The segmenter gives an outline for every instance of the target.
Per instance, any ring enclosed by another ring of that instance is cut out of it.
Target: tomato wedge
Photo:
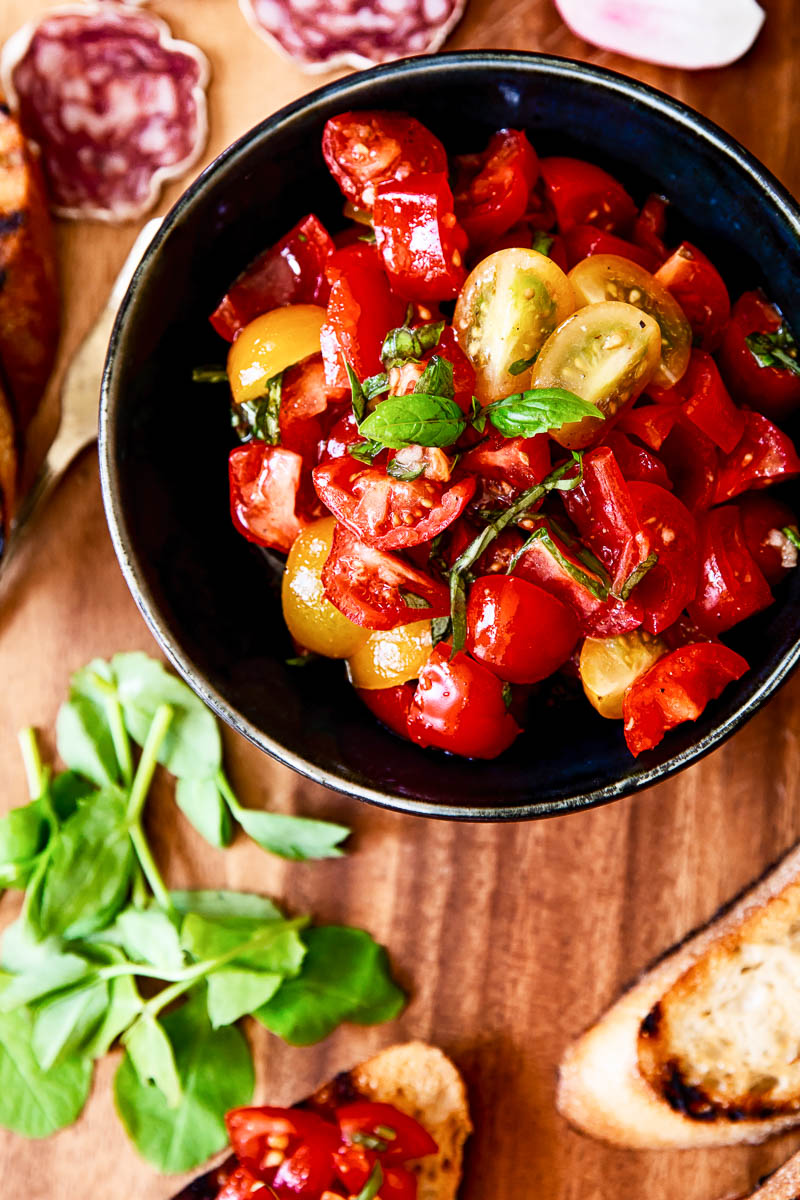
[[[666,228],[667,199],[663,196],[653,193],[647,198],[634,222],[632,238],[636,244],[647,249],[660,264],[669,256],[663,240]]]
[[[529,195],[538,175],[538,162],[536,154],[524,132],[505,128],[494,134],[483,154],[464,156],[456,159],[455,212],[471,242],[483,243],[504,233],[522,218],[527,208]]]
[[[304,490],[304,466],[302,457],[293,451],[255,441],[233,449],[229,457],[229,481],[231,514],[235,527],[249,541],[286,553],[301,530],[313,515],[299,498]]]
[[[603,440],[603,444],[611,449],[624,478],[628,482],[644,482],[651,483],[670,490],[672,486],[665,467],[658,457],[647,448],[617,429],[613,429]]]
[[[762,492],[753,492],[740,497],[736,502],[741,518],[744,541],[771,588],[779,583],[798,565],[798,551],[796,546],[782,531],[788,528],[798,533],[797,518],[787,505]]]
[[[451,658],[451,646],[441,642],[435,649],[421,673],[410,711],[408,729],[410,738],[422,746],[432,746],[470,758],[492,759],[509,747],[521,731],[506,707],[501,680],[483,665],[460,651]]]
[[[720,346],[731,312],[730,299],[726,286],[718,272],[706,255],[691,243],[684,241],[657,270],[655,276],[678,301],[692,328],[696,345],[707,351],[714,351]]]
[[[216,1195],[216,1200],[251,1200],[251,1196],[257,1200],[272,1200],[274,1192],[265,1184],[244,1167],[239,1166],[233,1172]]]
[[[362,542],[343,526],[337,524],[330,553],[321,575],[325,596],[354,623],[370,629],[391,629],[397,626],[448,614],[450,610],[449,592],[445,586],[401,559]]]
[[[688,607],[689,615],[701,631],[716,636],[770,605],[773,599],[768,583],[749,550],[744,537],[739,510],[735,505],[725,505],[702,515],[698,528],[700,562],[698,586],[695,599]]]
[[[359,243],[336,250],[328,261],[326,275],[330,288],[326,322],[322,327],[320,337],[327,387],[345,392],[350,388],[344,362],[349,363],[360,379],[383,371],[380,353],[387,330],[402,325],[406,307],[403,300],[392,294],[375,247]]]
[[[464,453],[459,462],[459,469],[495,482],[501,485],[497,492],[511,500],[521,492],[541,482],[550,471],[550,442],[548,436],[541,434],[531,438],[506,438],[491,425],[488,434],[481,442]]]
[[[334,244],[326,229],[313,214],[309,214],[273,246],[261,254],[239,275],[209,319],[216,332],[231,343],[239,331],[256,317],[275,308],[290,304],[303,303],[326,305],[328,297],[329,286],[324,273],[327,262],[334,250]]]
[[[411,683],[405,683],[395,687],[379,689],[356,689],[359,696],[368,709],[388,728],[404,737],[408,736],[408,720],[415,689]]]
[[[794,478],[800,474],[800,460],[790,437],[759,412],[746,412],[744,430],[741,438],[734,449],[721,460],[713,503],[721,503],[747,490],[764,488],[776,483]]]
[[[785,367],[771,366],[762,367],[744,340],[753,333],[775,334],[783,324],[781,315],[759,290],[743,293],[732,307],[730,320],[723,337],[719,358],[721,372],[730,391],[737,400],[775,420],[782,420],[800,407],[800,376]]]
[[[374,210],[374,225],[378,249],[394,292],[405,299],[427,303],[454,299],[466,277],[463,257],[467,244],[467,238],[454,213],[454,199],[444,172],[408,176],[398,181],[381,184],[377,189]]]
[[[629,485],[631,499],[642,527],[648,532],[652,548],[658,556],[656,563],[636,586],[634,594],[643,609],[642,628],[656,636],[672,625],[689,602],[694,598],[697,588],[697,531],[693,516],[680,500],[662,487],[646,482],[634,482]]]
[[[644,563],[651,551],[649,534],[639,521],[628,486],[612,452],[606,445],[586,453],[583,459],[583,477],[579,486],[563,494],[564,505],[583,541],[596,556],[610,574],[612,589],[619,593],[636,569]]]
[[[719,469],[719,458],[716,446],[700,429],[682,414],[680,408],[674,408],[672,417],[673,427],[661,445],[659,453],[672,482],[675,495],[693,512],[708,508],[715,500]]]
[[[271,1107],[244,1107],[229,1112],[225,1119],[231,1145],[241,1164],[259,1179],[288,1195],[320,1195],[333,1181],[333,1154],[339,1142],[339,1134],[336,1127],[315,1114],[306,1110]],[[271,1161],[275,1150],[282,1152],[283,1158],[277,1165]]]
[[[467,608],[467,645],[469,652],[502,679],[511,683],[532,684],[549,676],[565,662],[574,648],[579,636],[578,622],[572,609],[556,597],[526,580],[514,576],[494,574],[477,579],[470,589]]]
[[[351,111],[336,116],[326,123],[322,139],[322,152],[328,167],[343,193],[357,207],[367,211],[373,207],[376,186],[387,181],[404,178],[411,174],[447,171],[447,156],[444,146],[427,128],[414,118],[401,113],[374,111]]]
[[[729,683],[740,678],[749,668],[744,658],[721,644],[705,642],[676,649],[661,658],[628,688],[623,701],[624,732],[627,746],[635,756],[658,745],[669,730],[686,721],[697,719],[711,700],[717,698]]]
[[[634,261],[650,272],[656,271],[659,261],[649,250],[590,224],[573,226],[565,235],[565,239],[568,261],[570,268],[585,258],[598,254],[613,254]]]
[[[336,1118],[344,1141],[349,1144],[358,1143],[359,1138],[367,1135],[371,1138],[377,1138],[386,1148],[377,1148],[382,1163],[400,1163],[436,1153],[438,1146],[429,1133],[418,1121],[389,1104],[363,1100],[336,1109]]]
[[[638,404],[623,411],[615,429],[636,437],[652,450],[658,452],[674,426],[678,416],[677,404],[665,403]]]
[[[712,357],[705,350],[693,349],[687,371],[677,385],[676,391],[686,398],[682,405],[682,410],[689,420],[694,424],[725,453],[731,452],[741,439],[745,426],[745,413],[734,405]]]
[[[392,478],[384,470],[365,466],[348,455],[317,467],[313,473],[314,485],[321,500],[340,522],[364,542],[379,549],[388,550],[409,547],[431,540],[461,515],[475,490],[475,478],[468,476],[449,486],[421,477],[408,481]]]
[[[558,156],[540,159],[540,169],[545,185],[545,194],[554,209],[560,231],[565,234],[576,225],[589,224],[612,233],[626,232],[632,225],[636,216],[636,208],[632,199],[622,186],[607,172],[592,164],[573,158]]]

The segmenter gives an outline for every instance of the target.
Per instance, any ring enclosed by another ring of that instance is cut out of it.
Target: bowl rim
[[[341,95],[351,108],[373,81],[405,75],[436,76],[472,69],[514,68],[537,76],[578,79],[619,95],[684,127],[748,174],[800,240],[800,209],[789,192],[758,159],[716,124],[682,102],[649,85],[615,71],[563,57],[524,51],[477,50],[440,53],[406,58],[350,74],[315,89],[279,109],[236,139],[203,170],[168,211],[141,259],[118,310],[108,348],[101,385],[98,448],[103,503],[113,547],[127,585],[144,620],[175,669],[218,717],[272,758],[324,787],[382,808],[429,818],[485,822],[534,820],[601,806],[669,779],[725,742],[772,696],[800,662],[800,637],[727,718],[702,738],[658,765],[636,767],[622,779],[580,794],[513,805],[491,803],[461,807],[422,800],[349,781],[304,759],[251,723],[211,685],[186,654],[162,617],[151,589],[139,573],[121,501],[119,473],[114,453],[117,429],[115,364],[126,321],[136,298],[139,283],[148,272],[165,239],[221,169],[247,153],[251,146],[290,122]]]

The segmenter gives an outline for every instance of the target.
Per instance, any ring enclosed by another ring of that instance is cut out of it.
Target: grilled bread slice
[[[636,1148],[685,1148],[759,1142],[775,1133],[800,1124],[800,846],[714,921],[654,965],[596,1024],[567,1050],[561,1065],[557,1102],[560,1112],[579,1129],[611,1143]]]
[[[418,1200],[455,1200],[461,1177],[464,1144],[472,1129],[464,1082],[455,1065],[436,1047],[417,1041],[389,1047],[350,1071],[341,1073],[303,1102],[301,1106],[324,1110],[361,1098],[388,1103],[418,1120],[437,1142],[438,1152],[414,1164],[407,1164],[418,1176]],[[219,1166],[188,1185],[174,1200],[215,1200],[236,1165],[236,1158],[230,1157]]]
[[[765,1181],[746,1197],[742,1197],[741,1200],[800,1200],[800,1152],[798,1152],[782,1167],[768,1177]]]

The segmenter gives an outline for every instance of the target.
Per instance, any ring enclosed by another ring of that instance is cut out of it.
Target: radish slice
[[[765,13],[755,0],[555,0],[556,6],[566,24],[574,34],[599,47],[641,60],[677,68],[698,69],[726,66],[743,56],[753,44],[765,19]]]

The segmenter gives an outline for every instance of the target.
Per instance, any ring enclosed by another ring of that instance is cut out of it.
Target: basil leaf
[[[532,437],[538,434],[561,429],[564,425],[578,422],[587,417],[605,419],[597,407],[566,390],[554,388],[529,389],[490,404],[486,411],[492,423],[507,437]]]
[[[427,394],[446,399],[453,400],[455,395],[453,368],[451,362],[435,354],[427,364],[414,389],[414,394]]]
[[[56,724],[56,737],[58,753],[66,764],[74,771],[90,779],[100,787],[109,787],[118,782],[118,764],[113,740],[103,705],[85,696],[75,695],[72,699],[62,705],[58,713]]]
[[[367,399],[361,384],[353,368],[349,362],[345,361],[345,366],[351,389],[351,400],[352,410],[357,423],[361,423],[364,419],[367,409]]]
[[[775,367],[781,369],[787,369],[795,375],[800,375],[800,362],[798,358],[798,347],[791,329],[784,320],[778,329],[772,333],[753,333],[745,337],[746,345],[760,367]]]
[[[508,368],[508,373],[513,376],[522,374],[528,370],[535,362],[538,355],[538,351],[528,358],[519,359],[514,361]]]
[[[168,1108],[174,1109],[180,1104],[182,1089],[171,1043],[160,1023],[149,1013],[143,1012],[124,1034],[122,1040],[127,1052],[126,1060],[131,1063],[141,1084],[146,1087],[153,1084],[163,1096]]]
[[[260,1023],[293,1046],[309,1045],[324,1038],[341,1022],[348,1021],[363,1025],[375,1024],[394,1019],[405,1006],[406,998],[391,978],[387,952],[364,931],[342,926],[325,926],[306,929],[301,936],[308,950],[299,975],[283,983],[272,999],[253,1014]]]
[[[193,891],[172,891],[170,897],[175,908],[180,913],[187,914],[191,912],[211,920],[237,920],[241,918],[250,919],[262,922],[283,920],[283,915],[271,900],[256,893],[239,892],[220,890],[197,890]]]
[[[406,396],[392,397],[379,403],[372,412],[361,424],[360,431],[362,435],[391,449],[398,449],[417,444],[430,447],[438,447],[450,445],[459,439],[467,425],[463,413],[453,400],[436,395],[413,393]]]
[[[383,1183],[383,1171],[379,1160],[374,1165],[366,1182],[363,1187],[354,1200],[373,1200]]]
[[[129,975],[122,975],[109,981],[109,1000],[102,1022],[83,1048],[85,1054],[93,1058],[99,1058],[106,1054],[115,1040],[121,1035],[142,1011],[143,1002],[139,994],[133,977]]]
[[[338,845],[350,835],[349,827],[321,820],[237,807],[232,813],[246,833],[265,850],[288,859],[297,861],[341,857],[343,852]]]
[[[450,590],[451,612],[450,616],[452,640],[452,649],[451,658],[459,651],[463,649],[466,643],[467,627],[466,613],[467,607],[466,582],[462,573],[453,571],[450,578]]]
[[[200,961],[216,959],[221,956],[228,956],[230,964],[258,971],[292,977],[299,971],[306,951],[297,929],[298,922],[281,920],[264,923],[247,919],[214,921],[190,912],[184,919],[181,930],[181,944],[195,958]]]
[[[800,549],[800,535],[796,527],[784,527],[781,531],[785,537],[789,540],[792,545],[799,549]]]
[[[381,351],[381,358],[387,368],[401,366],[404,362],[421,360],[426,352],[434,348],[438,343],[445,326],[445,320],[426,324],[411,328],[407,325],[391,330],[386,336]]]
[[[114,1087],[116,1107],[128,1134],[143,1157],[160,1170],[166,1172],[186,1171],[197,1166],[229,1144],[223,1116],[230,1109],[248,1105],[253,1097],[254,1077],[252,1060],[245,1038],[234,1025],[213,1030],[207,1015],[204,997],[196,996],[163,1019],[163,1027],[172,1047],[181,1096],[178,1106],[169,1108],[163,1094],[154,1085],[141,1083],[127,1054],[115,1076]]]
[[[412,592],[402,588],[398,588],[399,594],[401,598],[408,607],[414,609],[430,609],[430,604],[423,598]]]
[[[280,444],[280,414],[282,395],[283,371],[268,380],[263,394],[251,399],[233,403],[231,410],[231,420],[233,428],[240,440],[247,441],[254,438],[274,446]]]
[[[375,457],[383,451],[383,447],[380,443],[372,441],[367,441],[359,443],[353,443],[348,446],[348,452],[351,457],[366,464],[371,465]]]
[[[76,1120],[87,1100],[91,1085],[92,1065],[88,1058],[73,1057],[46,1071],[41,1068],[33,1049],[33,1017],[25,1009],[0,1014],[0,1126],[27,1137],[36,1138],[46,1137]]]
[[[85,1048],[87,1042],[103,1020],[108,1004],[108,985],[105,981],[95,978],[58,994],[38,1007],[35,1015],[32,1039],[33,1050],[42,1069],[47,1070]]]
[[[394,458],[389,461],[387,468],[387,474],[393,478],[404,481],[413,481],[418,478],[424,473],[426,464],[423,462],[417,465],[408,467],[404,466],[398,459]]]
[[[272,997],[284,981],[284,975],[277,973],[269,973],[234,967],[226,967],[213,972],[208,979],[207,1003],[210,1022],[215,1029],[232,1023],[262,1006]]]
[[[192,371],[192,381],[198,383],[228,383],[228,375],[225,367],[221,365],[200,365],[194,367]]]
[[[177,929],[165,912],[155,906],[144,910],[129,908],[120,913],[110,934],[115,943],[120,945],[130,960],[163,969],[167,975],[183,969],[185,962]]]
[[[618,594],[618,598],[624,602],[627,601],[632,591],[637,585],[647,574],[658,561],[658,554],[654,550],[647,558],[634,569],[625,581]]]
[[[445,640],[451,635],[452,629],[451,617],[437,617],[431,620],[431,627],[432,647],[435,648],[441,641]]]
[[[213,778],[204,779],[182,778],[177,781],[175,796],[177,805],[197,831],[212,845],[222,848],[230,844],[234,832],[229,811],[222,798]]]
[[[48,839],[49,825],[41,803],[37,801],[24,807],[13,809],[0,820],[0,887],[25,887]]]
[[[380,373],[369,377],[364,380],[361,385],[367,402],[371,401],[376,396],[384,393],[389,390],[389,381],[386,373]]]
[[[537,230],[532,240],[531,247],[534,250],[548,257],[554,241],[554,237],[547,234],[543,231]]]
[[[0,1012],[7,1012],[41,999],[50,993],[95,976],[94,968],[82,956],[51,949],[39,961],[30,963],[23,971],[10,977],[0,993]]]

